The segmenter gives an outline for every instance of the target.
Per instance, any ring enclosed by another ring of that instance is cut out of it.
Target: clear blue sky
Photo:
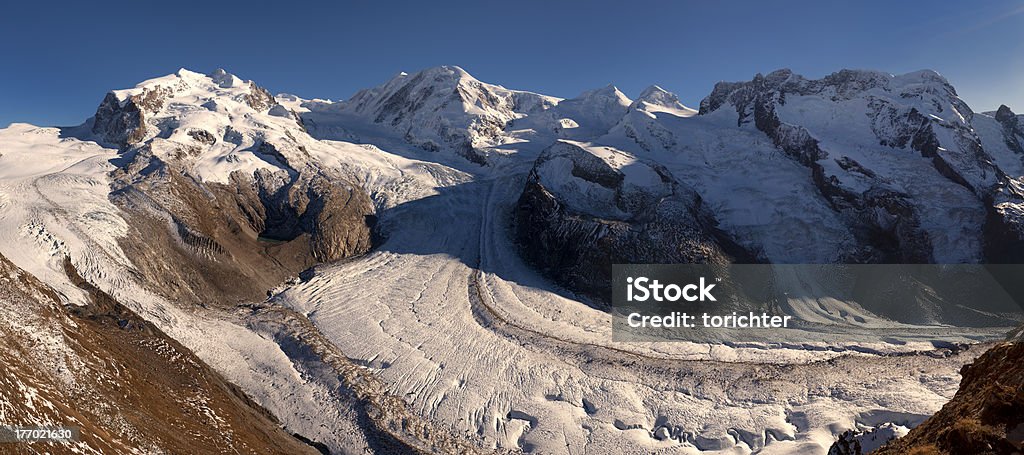
[[[92,114],[105,92],[186,67],[203,73],[221,67],[278,92],[290,92],[305,97],[346,98],[358,89],[382,83],[395,73],[444,64],[458,64],[483,81],[564,97],[613,82],[631,97],[653,82],[677,93],[684,102],[694,107],[719,80],[748,80],[756,73],[786,67],[815,78],[842,68],[868,68],[897,73],[931,67],[946,76],[975,110],[992,110],[1002,103],[1024,112],[1024,0],[966,1],[656,1],[402,1],[315,2],[145,1],[73,1],[62,5],[37,0],[8,2],[0,10],[0,126],[16,121],[47,125],[77,124]]]

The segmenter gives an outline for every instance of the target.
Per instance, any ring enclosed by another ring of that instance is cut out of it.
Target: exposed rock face
[[[108,93],[97,110],[94,119],[93,132],[109,142],[120,146],[124,146],[136,143],[142,140],[147,134],[146,119],[146,110],[153,112],[159,109],[162,105],[163,90],[150,90],[139,94],[133,95],[123,101],[114,93]]]
[[[260,111],[268,110],[269,109],[277,104],[273,96],[270,92],[250,81],[249,84],[250,92],[245,99],[247,104],[255,110]]]
[[[848,100],[868,90],[878,88],[889,90],[890,78],[878,73],[843,70],[818,81],[808,81],[787,70],[780,70],[766,76],[758,75],[748,83],[718,83],[714,90],[701,104],[701,113],[706,114],[728,103],[737,110],[739,126],[752,120],[756,127],[770,137],[777,147],[797,161],[811,169],[814,182],[821,194],[855,227],[854,232],[868,249],[854,253],[847,260],[859,262],[899,262],[903,263],[932,262],[931,244],[927,233],[921,230],[917,209],[909,200],[909,195],[871,181],[877,179],[873,172],[851,158],[844,156],[833,157],[840,168],[870,182],[866,190],[858,191],[844,185],[839,176],[830,173],[820,162],[831,156],[805,127],[783,122],[776,112],[776,107],[786,104],[786,96],[820,96],[835,101]],[[928,122],[914,108],[905,113],[882,98],[873,98],[871,104],[874,111],[873,129],[881,145],[903,147],[912,141],[915,146],[933,151],[936,146]],[[956,106],[970,114],[968,107],[961,103]],[[959,183],[963,179],[952,175]]]
[[[1022,140],[1024,140],[1024,122],[1021,121],[1019,116],[1013,112],[1005,105],[1001,105],[993,117],[1003,126],[1005,140],[1008,147],[1015,152],[1024,155],[1024,146],[1022,146]]]
[[[517,240],[526,259],[572,289],[605,300],[610,294],[611,265],[617,263],[726,263],[745,254],[716,229],[716,223],[695,192],[678,183],[665,168],[653,163],[640,162],[630,155],[608,147],[591,147],[580,143],[558,141],[538,157],[516,207],[515,218]]]
[[[860,442],[852,431],[847,431],[840,435],[839,439],[831,446],[828,452],[828,455],[861,455],[864,453]]]
[[[999,165],[1006,169],[998,187],[987,197],[988,207],[988,221],[985,226],[987,259],[991,262],[1004,263],[1018,263],[1024,260],[1024,203],[1024,184],[1020,181],[1024,170],[1024,120],[1003,104],[993,115],[995,127],[990,129],[992,138],[984,144],[990,149],[1002,149],[1003,153],[996,155]]]
[[[204,450],[252,453],[317,453],[314,449],[282,431],[273,417],[176,341],[80,277],[69,260],[64,264],[70,279],[89,295],[89,306],[64,306],[55,292],[0,256],[0,297],[4,302],[0,319],[0,332],[6,344],[0,355],[0,403],[6,425],[44,425],[81,427],[81,441],[70,445],[39,443],[28,445],[5,444],[4,450],[13,453],[33,453],[38,450],[62,452],[131,453],[139,450],[169,453],[188,453],[204,446]]]
[[[339,177],[306,169],[297,173],[281,170],[260,169],[253,175],[235,172],[229,183],[203,182],[188,174],[179,163],[162,161],[143,147],[128,165],[118,172],[118,185],[111,197],[115,204],[133,215],[129,220],[136,234],[123,241],[122,246],[135,260],[153,286],[175,297],[200,303],[218,295],[226,303],[260,298],[269,283],[278,283],[315,263],[333,261],[367,252],[371,247],[374,208],[366,193]]]
[[[905,436],[872,453],[881,455],[914,453],[929,454],[1012,454],[1024,451],[1024,384],[1024,344],[1016,342],[995,346],[961,370],[962,380],[958,391],[952,400],[938,412]]]
[[[304,235],[310,236],[310,250],[314,259],[321,262],[328,262],[367,252],[370,247],[370,230],[373,224],[374,208],[368,196],[359,188],[347,183],[339,176],[330,176],[310,170],[299,174],[294,180],[287,180],[288,172],[259,170],[251,182],[246,176],[238,176],[235,180],[239,195],[247,194],[249,190],[254,190],[259,196],[259,205],[250,200],[237,199],[238,204],[252,211],[251,226],[260,233],[260,237],[281,241],[289,241]]]

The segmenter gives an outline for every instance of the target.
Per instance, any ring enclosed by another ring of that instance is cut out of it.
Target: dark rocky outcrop
[[[985,247],[987,261],[997,263],[1024,263],[1024,187],[1019,176],[1015,177],[1000,173],[1000,184],[985,198],[987,214],[983,230],[986,242]],[[1024,160],[1024,125],[1018,115],[1002,104],[993,116],[1002,127],[1003,139],[1008,149]]]
[[[188,135],[197,141],[203,144],[208,145],[214,145],[217,141],[216,137],[211,133],[205,130],[197,129],[192,130],[188,131]]]
[[[862,446],[856,435],[853,431],[845,431],[830,448],[827,455],[863,455]]]
[[[755,259],[716,228],[717,223],[695,192],[679,183],[664,167],[651,163],[634,164],[649,168],[661,181],[652,189],[635,188],[620,171],[580,146],[560,141],[546,150],[537,160],[515,209],[515,235],[524,258],[572,290],[606,301],[610,295],[612,263],[707,263],[722,264],[732,261],[750,261]],[[578,179],[605,188],[609,196],[607,200],[571,201],[548,183],[550,179]],[[567,169],[552,165],[553,160],[567,160],[572,163]],[[552,176],[545,167],[570,171]]]
[[[203,182],[190,175],[180,164],[155,157],[145,146],[135,151],[133,159],[115,173],[116,183],[110,198],[128,214],[132,232],[122,243],[122,247],[139,269],[142,278],[163,295],[197,303],[216,301],[230,303],[261,298],[268,287],[320,262],[329,262],[364,253],[371,248],[371,233],[374,222],[374,208],[366,192],[338,176],[311,168],[271,170],[263,169],[252,175],[235,172],[228,183]]]
[[[1021,155],[1024,155],[1024,125],[1021,121],[1019,116],[1013,112],[1010,108],[1005,105],[1001,105],[994,115],[995,119],[1002,125],[1005,141],[1009,149]]]
[[[92,132],[108,143],[123,147],[137,143],[143,140],[148,133],[146,119],[146,114],[157,112],[163,105],[165,97],[170,93],[170,89],[162,87],[156,87],[128,97],[122,100],[113,92],[107,94],[94,115]]]

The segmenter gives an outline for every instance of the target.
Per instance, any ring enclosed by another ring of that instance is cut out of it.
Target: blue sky
[[[980,2],[948,1],[677,1],[404,1],[312,2],[146,1],[56,2],[18,1],[0,7],[0,126],[16,121],[47,125],[74,125],[91,115],[107,90],[132,86],[147,78],[171,73],[181,66],[204,73],[222,67],[277,92],[291,92],[306,97],[345,99],[358,89],[382,83],[397,72],[445,64],[458,64],[482,81],[564,97],[613,82],[631,97],[652,83],[677,93],[685,103],[695,107],[718,80],[748,80],[756,73],[786,67],[815,78],[842,68],[871,68],[897,73],[931,67],[946,76],[975,110],[991,110],[1002,104],[1024,112],[1024,0]]]

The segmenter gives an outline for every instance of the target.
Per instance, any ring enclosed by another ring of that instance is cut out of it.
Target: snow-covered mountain
[[[876,72],[844,70],[818,80],[808,80],[785,69],[743,83],[721,83],[702,101],[699,116],[686,118],[676,115],[627,115],[609,134],[595,142],[637,149],[639,156],[663,163],[699,192],[715,210],[725,230],[772,262],[931,262],[952,263],[1006,260],[1005,252],[1020,240],[1015,212],[1019,205],[1020,152],[1014,149],[1013,126],[1006,127],[989,114],[974,114],[945,79],[930,70],[898,76]],[[795,246],[778,233],[778,225],[805,226],[809,236]],[[1007,112],[1002,115],[1006,122],[1015,117]],[[784,173],[787,183],[777,180]]]
[[[181,292],[168,292],[175,298],[202,304],[202,299],[217,296],[230,302],[260,297],[270,285],[318,262],[331,261],[362,253],[370,249],[374,207],[365,190],[352,183],[339,166],[330,166],[335,150],[308,136],[296,114],[276,102],[266,90],[219,69],[207,76],[182,69],[172,75],[143,82],[133,89],[110,92],[89,123],[98,141],[119,147],[111,182],[110,201],[127,214],[128,240],[121,243],[135,254],[142,276],[152,286]],[[233,280],[216,280],[216,276],[234,276]],[[190,283],[188,287],[175,286],[181,281]]]
[[[971,125],[974,114],[943,77],[929,71],[894,76],[868,71],[840,71],[820,80],[806,80],[788,71],[778,71],[742,84],[719,84],[711,95],[702,102],[702,115],[724,108],[736,111],[738,127],[749,125],[767,134],[781,151],[810,169],[816,187],[832,208],[843,217],[865,251],[854,253],[852,260],[908,262],[978,262],[983,256],[984,240],[978,234],[985,222],[986,199],[1006,178],[994,164]],[[931,160],[932,166],[920,166],[923,159]]]
[[[372,135],[376,132],[399,137],[408,143],[432,152],[452,152],[478,164],[486,164],[486,148],[497,146],[507,141],[506,126],[514,120],[546,109],[557,103],[559,99],[528,92],[511,90],[479,81],[457,66],[442,66],[424,70],[413,74],[400,73],[383,85],[359,91],[347,101],[333,103],[326,101],[299,102],[311,129],[319,136],[341,139],[351,139]],[[293,103],[301,100],[288,97]]]
[[[580,302],[607,294],[609,264],[625,262],[773,262],[778,263],[1019,261],[1024,252],[1020,179],[1024,173],[1024,120],[1004,106],[993,113],[974,113],[939,74],[925,71],[902,75],[846,70],[812,81],[784,69],[743,82],[718,84],[696,111],[655,85],[633,100],[611,85],[564,99],[483,83],[456,66],[398,75],[343,102],[278,95],[220,69],[208,75],[184,70],[105,95],[93,117],[75,128],[46,128],[18,123],[0,131],[0,266],[19,311],[6,311],[0,330],[27,338],[22,312],[50,322],[39,331],[76,330],[74,318],[102,297],[135,316],[89,328],[98,340],[142,321],[160,331],[151,338],[181,345],[160,355],[193,359],[209,381],[198,398],[226,399],[218,388],[229,387],[239,403],[213,408],[251,447],[326,448],[332,451],[467,453],[496,451],[628,453],[664,450],[824,454],[836,434],[866,426],[913,426],[953,395],[958,369],[978,353],[948,346],[989,336],[938,313],[922,323],[941,325],[941,339],[919,338],[896,329],[872,342],[715,344],[614,342],[608,313]],[[807,301],[788,306],[805,314],[862,319],[905,327],[856,303]],[[87,345],[80,355],[123,355]],[[156,438],[146,447],[174,451],[179,447]],[[281,432],[254,411],[270,413],[287,433]],[[17,342],[26,349],[57,338]],[[894,352],[928,352],[922,356],[886,356]],[[60,371],[45,365],[31,375]]]
[[[101,142],[121,148],[145,148],[159,159],[180,161],[202,181],[227,183],[232,172],[236,171],[251,174],[258,169],[286,169],[297,171],[310,161],[307,146],[312,144],[295,115],[277,103],[268,92],[251,81],[244,81],[222,69],[206,75],[182,69],[174,74],[145,81],[130,89],[112,91],[104,98],[92,120],[90,129]]]

